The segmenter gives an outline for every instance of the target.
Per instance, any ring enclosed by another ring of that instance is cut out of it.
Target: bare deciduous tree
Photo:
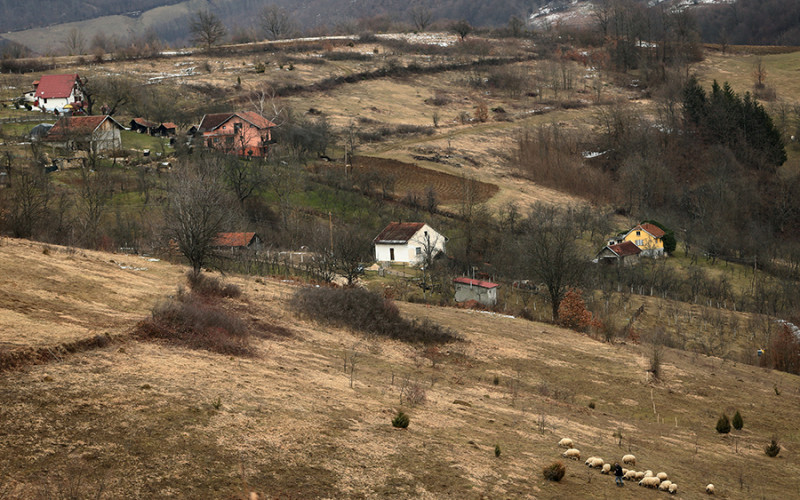
[[[45,218],[48,212],[48,206],[52,192],[52,185],[48,176],[39,168],[22,168],[16,172],[9,188],[3,191],[5,210],[0,209],[0,214],[4,213],[4,218],[13,235],[20,238],[28,238],[32,236],[34,230]]]
[[[285,9],[274,4],[270,4],[265,6],[260,15],[260,22],[262,29],[270,40],[285,38],[293,31],[294,25],[288,13]]]
[[[460,37],[461,41],[464,41],[469,34],[473,32],[473,28],[469,22],[464,19],[456,22],[451,25],[450,30],[452,32]]]
[[[196,12],[190,21],[190,32],[192,36],[192,41],[203,45],[208,50],[212,46],[218,44],[227,35],[227,30],[222,21],[213,13],[208,10],[201,10]]]
[[[86,40],[81,30],[76,27],[70,30],[65,37],[63,43],[69,55],[83,55],[86,51]]]
[[[424,1],[419,1],[410,10],[411,19],[414,26],[417,31],[425,31],[430,25],[432,21],[433,15],[428,3]]]
[[[216,157],[205,157],[199,165],[187,163],[178,166],[168,188],[169,203],[165,210],[165,235],[175,243],[180,251],[187,259],[195,272],[199,272],[213,255],[213,243],[218,233],[229,228],[233,218],[232,201],[220,180],[221,167]]]

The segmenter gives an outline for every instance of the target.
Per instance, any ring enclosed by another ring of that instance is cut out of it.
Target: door
[[[390,261],[394,261],[395,259],[395,255],[394,248],[391,248],[389,249],[390,253]]]

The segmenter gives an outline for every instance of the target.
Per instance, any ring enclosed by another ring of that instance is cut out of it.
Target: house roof
[[[392,222],[372,241],[375,243],[406,243],[426,224],[422,223],[410,223]]]
[[[454,283],[458,283],[467,285],[476,286],[489,289],[498,287],[499,284],[487,281],[479,280],[463,277],[453,279]]]
[[[213,243],[213,246],[222,247],[247,247],[252,242],[256,235],[256,232],[227,232],[225,233],[218,233]]]
[[[145,118],[140,117],[132,119],[132,122],[137,124],[140,126],[148,128],[153,128],[158,126],[158,124],[145,119]]]
[[[169,129],[177,129],[177,125],[175,123],[169,122],[165,122],[160,125],[163,127]]]
[[[632,242],[626,241],[621,243],[607,246],[607,248],[619,257],[631,256],[632,255],[637,255],[641,253],[641,249],[636,245]]]
[[[64,98],[69,97],[78,79],[78,74],[59,74],[57,75],[43,75],[38,82],[33,82],[36,86],[35,97],[40,98]]]
[[[199,132],[207,132],[212,131],[219,127],[229,120],[234,117],[238,117],[243,120],[248,122],[257,127],[263,129],[275,126],[275,124],[267,119],[252,111],[244,111],[246,112],[223,113],[208,114],[204,115],[198,128]]]
[[[62,117],[54,124],[47,136],[50,139],[56,139],[63,138],[70,135],[79,136],[84,135],[91,135],[104,121],[109,120],[119,128],[124,128],[110,116],[106,115],[94,115],[92,116],[80,116]]]
[[[657,226],[650,223],[644,223],[639,225],[638,225],[629,231],[627,234],[629,234],[634,231],[639,230],[643,230],[645,231],[655,238],[662,238],[665,234],[665,232]]]

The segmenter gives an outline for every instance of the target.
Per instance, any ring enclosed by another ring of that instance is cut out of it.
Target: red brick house
[[[268,150],[268,146],[272,143],[271,130],[275,124],[254,112],[247,111],[243,112],[209,114],[205,115],[196,130],[195,137],[201,139],[204,146],[222,151],[228,154],[236,154],[243,157],[266,157]]]

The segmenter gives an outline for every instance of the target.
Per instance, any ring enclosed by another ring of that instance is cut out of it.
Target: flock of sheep
[[[641,471],[630,470],[623,467],[623,480],[630,481],[638,481],[639,486],[642,486],[668,492],[672,494],[676,494],[678,490],[677,484],[669,480],[667,473],[661,472],[654,474],[651,470]],[[574,447],[573,441],[568,438],[562,438],[558,444],[560,447],[567,448],[562,454],[563,457],[575,460],[581,460],[580,451]],[[612,473],[612,463],[607,463],[601,458],[592,456],[588,458],[585,463],[588,467],[600,469],[600,473],[608,475]],[[636,457],[631,454],[627,454],[622,457],[621,464],[636,466]],[[708,484],[705,489],[707,494],[712,495],[716,492],[713,484]]]

